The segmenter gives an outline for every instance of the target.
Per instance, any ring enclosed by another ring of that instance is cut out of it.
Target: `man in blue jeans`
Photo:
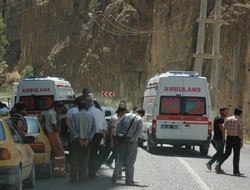
[[[217,164],[222,158],[222,156],[224,152],[225,137],[224,133],[222,129],[224,121],[228,113],[228,109],[227,107],[223,107],[219,109],[220,113],[219,115],[215,117],[214,122],[214,134],[212,142],[216,150],[216,152],[213,156],[206,164],[206,165],[209,170],[213,169],[211,167],[214,162],[217,161]],[[216,171],[219,172],[223,172],[222,170],[220,171]]]

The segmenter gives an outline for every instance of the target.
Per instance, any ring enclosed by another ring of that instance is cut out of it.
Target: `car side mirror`
[[[35,141],[35,137],[33,136],[25,136],[25,143],[29,144],[34,142]]]

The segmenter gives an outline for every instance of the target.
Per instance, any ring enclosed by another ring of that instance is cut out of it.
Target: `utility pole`
[[[220,28],[222,23],[221,16],[221,6],[222,0],[216,0],[215,3],[215,14],[214,19],[210,19],[206,17],[207,11],[207,0],[201,0],[200,11],[200,15],[197,21],[199,24],[197,40],[197,45],[196,52],[193,56],[195,59],[195,66],[194,70],[200,74],[201,76],[202,74],[202,69],[203,59],[211,59],[213,63],[212,69],[211,74],[212,72],[211,81],[211,87],[215,89],[218,89],[218,81],[219,65],[219,61],[222,57],[220,54]],[[210,54],[204,54],[204,46],[205,32],[205,28],[206,24],[214,24],[213,41],[212,53]]]
[[[206,59],[210,59],[212,60],[210,88],[210,91],[212,99],[213,107],[217,109],[218,105],[218,96],[219,90],[218,86],[219,78],[219,66],[220,60],[222,57],[220,54],[220,37],[221,25],[223,22],[221,18],[221,10],[222,0],[216,0],[215,3],[215,9],[214,18],[209,20],[206,16],[207,12],[207,0],[201,0],[200,11],[200,15],[197,21],[199,24],[197,40],[197,45],[196,52],[193,56],[195,59],[195,65],[194,70],[200,74],[201,76],[202,74],[202,68],[203,60]],[[205,32],[205,28],[206,24],[213,24],[213,36],[212,53],[210,54],[204,54],[204,46]]]

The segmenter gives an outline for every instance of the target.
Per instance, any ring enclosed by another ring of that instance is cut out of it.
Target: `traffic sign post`
[[[115,93],[114,92],[106,91],[102,91],[101,94],[102,96],[107,97],[115,97]]]

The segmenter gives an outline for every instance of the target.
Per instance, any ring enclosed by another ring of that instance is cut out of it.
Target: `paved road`
[[[205,190],[209,189],[214,190],[220,189],[221,190],[236,190],[246,190],[250,189],[250,166],[249,162],[250,154],[250,145],[244,145],[241,156],[241,172],[245,173],[245,177],[236,177],[232,175],[232,156],[224,163],[223,168],[228,174],[216,174],[214,171],[214,165],[212,171],[208,171],[205,164],[210,157],[200,157],[198,150],[175,149],[171,147],[159,147],[155,154],[150,154],[139,147],[138,158],[135,167],[135,179],[139,180],[140,183],[136,186],[124,186],[124,180],[118,180],[117,184],[112,184],[110,179],[112,174],[112,170],[103,165],[98,173],[99,177],[95,180],[87,180],[86,183],[80,184],[73,184],[69,182],[69,178],[38,179],[34,190],[68,190],[72,189],[76,190],[85,189],[100,189],[104,190],[109,189],[151,189],[162,190],[160,189],[169,190],[185,190]],[[214,153],[214,149],[211,147],[209,151],[210,156]]]

